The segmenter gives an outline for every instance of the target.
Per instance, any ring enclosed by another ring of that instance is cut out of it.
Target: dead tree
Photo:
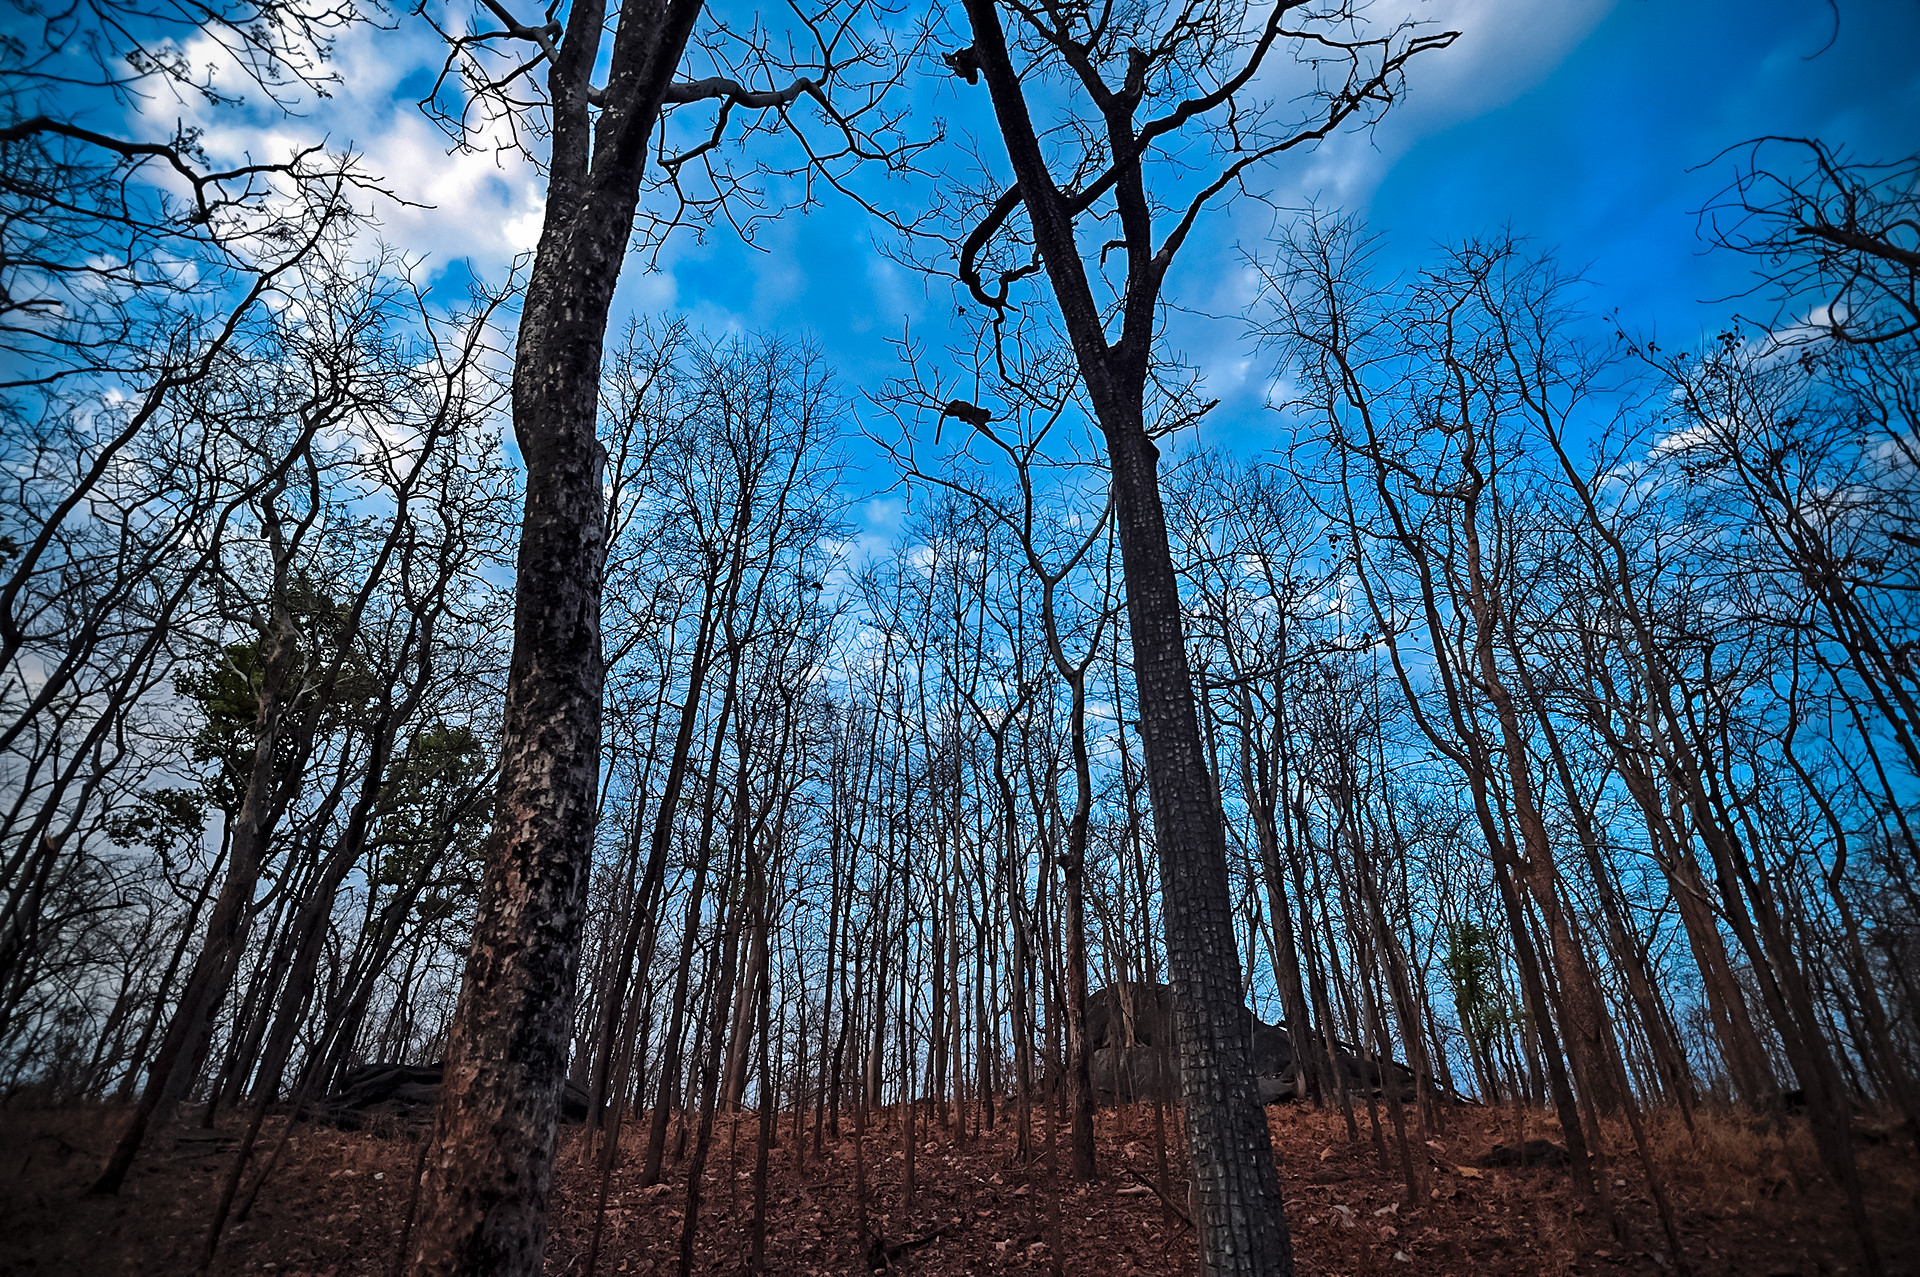
[[[465,76],[445,121],[458,137],[485,115],[523,126],[538,112],[549,139],[544,224],[527,284],[512,387],[513,422],[527,474],[499,786],[473,941],[447,1050],[446,1079],[406,1266],[413,1275],[539,1271],[557,1135],[557,1106],[571,1030],[583,910],[595,828],[603,682],[599,608],[606,519],[596,421],[609,308],[634,229],[648,156],[665,106],[713,103],[720,108],[710,139],[660,159],[660,174],[678,185],[685,165],[711,153],[735,110],[798,134],[791,108],[804,100],[820,107],[851,67],[885,62],[853,30],[863,6],[803,14],[811,45],[786,67],[759,45],[744,50],[746,69],[676,82],[703,8],[702,0],[587,0],[528,20],[495,0],[483,0],[489,15],[467,33],[448,33],[449,52],[442,82]],[[837,146],[807,153],[806,167],[825,168],[882,153],[870,139],[887,127],[876,114],[865,123],[827,108]],[[888,81],[884,72],[866,100],[873,107]],[[782,82],[759,88],[750,80],[783,72]]]
[[[1287,1273],[1292,1263],[1270,1142],[1253,1083],[1219,807],[1199,730],[1178,588],[1161,500],[1155,434],[1172,424],[1148,414],[1166,272],[1202,215],[1272,158],[1375,116],[1394,97],[1406,61],[1453,38],[1400,30],[1354,39],[1346,12],[1321,12],[1284,0],[1251,21],[1243,8],[1197,0],[1126,11],[1004,6],[996,0],[967,0],[968,46],[946,60],[969,84],[984,80],[1012,176],[984,195],[951,242],[966,297],[992,322],[1020,282],[1043,275],[1107,452],[1129,608],[1133,663],[1164,894],[1169,966],[1178,1009],[1188,1140],[1195,1167],[1203,1271],[1223,1273]],[[1287,47],[1334,70],[1318,84],[1305,119],[1284,119],[1253,85]],[[1183,190],[1156,169],[1157,157],[1197,135],[1222,158],[1217,168]],[[1030,93],[1060,96],[1073,123],[1064,133],[1036,123]],[[1097,252],[1076,237],[1093,224],[1115,226]],[[1158,230],[1154,189],[1173,211]],[[1105,265],[1116,252],[1124,263],[1111,275]]]

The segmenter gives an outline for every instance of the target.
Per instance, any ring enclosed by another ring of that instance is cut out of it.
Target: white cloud
[[[1296,209],[1311,205],[1331,210],[1363,210],[1395,164],[1424,139],[1506,105],[1543,81],[1614,7],[1615,0],[1436,0],[1402,12],[1436,30],[1458,30],[1461,36],[1448,48],[1423,54],[1408,65],[1406,93],[1374,130],[1341,132],[1308,152],[1283,155],[1249,185],[1266,199],[1242,201],[1188,249],[1169,294],[1198,312],[1174,317],[1174,344],[1202,370],[1207,395],[1221,397],[1233,411],[1257,407],[1258,371],[1267,361],[1250,358],[1241,317],[1259,294],[1260,280],[1238,257],[1240,247],[1256,248],[1269,238],[1276,209]],[[1278,66],[1269,91],[1289,95],[1305,87],[1294,64]],[[1383,25],[1394,17],[1384,6],[1373,14]]]
[[[290,118],[258,102],[243,110],[170,102],[147,121],[154,131],[169,131],[176,106],[205,131],[204,144],[217,160],[270,159],[319,140],[361,151],[366,171],[381,177],[404,203],[386,202],[377,210],[379,238],[437,272],[465,258],[480,277],[495,281],[537,241],[544,205],[544,181],[535,164],[511,149],[457,151],[415,105],[446,56],[442,41],[418,19],[402,18],[394,29],[356,28],[341,35],[331,65],[343,79],[332,95]],[[1281,158],[1256,183],[1278,205],[1364,206],[1394,164],[1422,139],[1510,102],[1546,77],[1610,10],[1615,0],[1431,0],[1406,11],[1390,0],[1373,12],[1377,21],[1402,13],[1463,34],[1452,47],[1418,58],[1409,71],[1409,92],[1375,131],[1339,135],[1310,152]],[[763,253],[739,247],[721,227],[703,245],[682,234],[669,244],[654,270],[632,260],[624,268],[615,314],[685,308],[700,325],[721,331],[750,329],[791,311],[814,287],[802,218],[762,228]],[[1259,201],[1243,201],[1231,215],[1213,219],[1189,248],[1169,294],[1199,312],[1174,318],[1174,345],[1199,364],[1210,394],[1226,398],[1229,413],[1258,406],[1269,361],[1249,355],[1239,317],[1254,297],[1256,281],[1235,257],[1235,244],[1258,244],[1268,233],[1271,210]],[[862,279],[841,282],[847,335],[871,342],[895,334],[904,315],[935,322],[939,310],[897,265],[867,254]],[[1299,69],[1289,60],[1276,67],[1271,88],[1283,98],[1298,88]],[[681,282],[711,277],[708,287],[687,288]],[[194,47],[191,56],[211,60],[214,50]]]
[[[202,145],[216,162],[271,161],[323,140],[332,149],[352,148],[363,157],[362,170],[381,181],[397,198],[375,203],[378,238],[411,258],[424,259],[434,271],[466,258],[479,276],[498,281],[515,257],[531,250],[537,241],[544,207],[544,182],[532,161],[506,145],[505,132],[476,139],[484,145],[462,151],[418,109],[415,99],[444,58],[444,46],[425,25],[404,18],[394,30],[360,26],[347,31],[335,46],[332,61],[342,80],[328,99],[304,104],[299,114],[286,115],[258,102],[239,109],[190,104],[182,120],[203,129]]]
[[[1461,35],[1450,47],[1418,57],[1409,65],[1407,94],[1372,133],[1343,133],[1315,150],[1294,186],[1300,193],[1332,206],[1362,206],[1397,160],[1423,138],[1504,106],[1543,81],[1614,7],[1614,0],[1564,0],[1555,4],[1529,0],[1442,0],[1417,7],[1411,15],[1438,30],[1457,30]]]

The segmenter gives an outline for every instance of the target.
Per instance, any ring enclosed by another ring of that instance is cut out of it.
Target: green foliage
[[[381,797],[376,837],[384,852],[374,879],[376,886],[401,887],[417,881],[429,884],[415,908],[427,922],[453,918],[477,897],[486,834],[491,820],[491,779],[488,750],[469,727],[436,722],[413,736],[391,771]]]
[[[113,844],[124,849],[138,845],[146,847],[163,857],[182,844],[203,835],[208,795],[203,789],[163,787],[142,791],[130,808],[116,813],[107,821],[107,834]]]
[[[227,644],[203,663],[175,673],[174,691],[198,705],[203,722],[189,742],[190,757],[197,763],[218,765],[206,789],[214,805],[231,815],[242,801],[255,752],[269,638],[263,637]],[[303,654],[333,653],[344,632],[347,607],[301,577],[288,588],[288,606],[300,631]],[[332,690],[328,708],[336,720],[350,722],[360,717],[379,692],[364,662],[351,654]],[[296,762],[300,742],[284,737],[276,743],[274,766],[281,775]],[[302,708],[317,689],[299,682],[289,690],[289,708]]]
[[[175,693],[197,704],[203,722],[188,742],[189,754],[195,763],[216,765],[205,789],[212,804],[230,815],[237,811],[244,794],[256,747],[261,692],[264,679],[264,642],[229,643],[208,661],[175,673]]]
[[[1441,961],[1442,969],[1453,988],[1456,1004],[1466,1023],[1461,1027],[1483,1048],[1491,1041],[1495,1033],[1509,1022],[1509,1014],[1496,977],[1499,960],[1492,930],[1482,923],[1469,918],[1448,925],[1446,929],[1446,952]]]

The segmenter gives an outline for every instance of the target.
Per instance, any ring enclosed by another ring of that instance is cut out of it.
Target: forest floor
[[[905,1162],[897,1112],[878,1113],[866,1139],[867,1208],[876,1240],[864,1255],[858,1239],[852,1132],[801,1161],[786,1122],[771,1157],[766,1270],[781,1274],[861,1274],[879,1268],[920,1275],[1023,1273],[1121,1277],[1193,1272],[1194,1235],[1149,1187],[1158,1161],[1150,1108],[1099,1114],[1100,1180],[1084,1186],[1047,1174],[1045,1124],[1036,1125],[1037,1164],[1016,1159],[1009,1127],[961,1141],[923,1120],[913,1205],[901,1204]],[[1674,1269],[1638,1163],[1622,1131],[1607,1174],[1622,1230],[1578,1206],[1563,1166],[1481,1166],[1495,1145],[1553,1135],[1547,1116],[1513,1109],[1451,1109],[1425,1150],[1421,1199],[1410,1202],[1402,1163],[1388,1129],[1384,1169],[1363,1108],[1356,1143],[1339,1112],[1270,1108],[1300,1273],[1314,1276],[1671,1273]],[[191,1274],[214,1201],[231,1163],[234,1129],[183,1126],[155,1135],[118,1198],[85,1195],[121,1120],[119,1111],[0,1109],[0,1274]],[[1768,1122],[1724,1115],[1701,1119],[1694,1137],[1677,1120],[1654,1127],[1654,1145],[1671,1187],[1688,1265],[1700,1277],[1839,1274],[1860,1271],[1840,1197],[1820,1174],[1803,1119],[1780,1133]],[[383,1277],[392,1269],[424,1127],[346,1131],[303,1124],[248,1221],[228,1228],[211,1273]],[[638,1277],[675,1272],[687,1191],[683,1169],[643,1192],[625,1146],[610,1191],[599,1273]],[[1879,1243],[1889,1274],[1920,1274],[1920,1166],[1903,1132],[1862,1122],[1855,1139]],[[696,1273],[741,1273],[747,1268],[755,1118],[716,1126],[695,1253]],[[546,1272],[584,1275],[598,1179],[579,1165],[576,1130],[563,1143]],[[281,1120],[272,1118],[261,1143],[268,1149]]]

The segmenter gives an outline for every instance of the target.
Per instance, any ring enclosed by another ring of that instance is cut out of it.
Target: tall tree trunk
[[[272,632],[263,666],[254,731],[255,745],[244,797],[233,821],[224,880],[208,921],[204,942],[152,1061],[146,1086],[117,1144],[91,1191],[97,1194],[117,1194],[154,1119],[183,1096],[211,1036],[214,1015],[228,989],[246,943],[255,892],[275,817],[283,805],[283,779],[277,758],[300,650],[298,630],[282,599],[274,607]]]
[[[1147,433],[1144,402],[1160,266],[1150,265],[1144,237],[1151,233],[1138,152],[1119,168],[1117,192],[1130,228],[1126,336],[1110,345],[1075,236],[1074,218],[1048,169],[1001,26],[996,0],[965,0],[977,54],[1043,263],[1107,446],[1126,590],[1140,722],[1161,874],[1170,981],[1174,994],[1188,1144],[1194,1167],[1202,1271],[1209,1274],[1292,1274],[1292,1252],[1270,1136],[1251,1070],[1251,1044],[1228,884],[1226,842],[1214,779],[1206,765],[1157,469],[1158,450]]]
[[[1117,502],[1117,531],[1125,567],[1136,686],[1162,884],[1169,974],[1174,996],[1180,1073],[1201,1223],[1203,1273],[1263,1274],[1292,1272],[1291,1244],[1281,1203],[1273,1147],[1251,1069],[1251,1046],[1227,875],[1226,844],[1213,777],[1206,768],[1187,657],[1178,585],[1172,564],[1157,475],[1158,452],[1138,418],[1106,424]]]
[[[501,771],[474,932],[448,1045],[444,1083],[407,1269],[415,1276],[463,1273],[535,1274],[540,1267],[583,917],[596,814],[603,667],[600,645],[600,592],[605,516],[601,487],[602,455],[594,434],[606,310],[626,239],[571,225],[574,211],[557,192],[548,205],[548,221],[522,321],[513,398],[516,433],[528,467],[525,506],[517,568],[513,650],[502,736]]]
[[[513,423],[527,473],[517,562],[513,647],[502,728],[500,778],[472,942],[449,1038],[443,1089],[405,1269],[413,1277],[460,1274],[533,1277],[542,1267],[545,1232],[595,822],[604,670],[600,639],[600,598],[605,546],[604,454],[595,436],[608,311],[632,231],[649,138],[701,7],[700,0],[627,0],[621,5],[605,87],[596,97],[592,80],[609,23],[605,0],[572,5],[547,68],[551,139],[544,223],[524,301],[512,387]]]
[[[1314,1043],[1296,932],[1288,901],[1280,842],[1278,780],[1273,773],[1280,760],[1263,750],[1259,769],[1255,768],[1253,735],[1255,727],[1251,697],[1243,694],[1239,699],[1243,722],[1239,755],[1242,785],[1256,837],[1273,935],[1273,962],[1292,1055],[1297,1100],[1311,1093],[1323,1102],[1329,1089],[1326,1063]]]
[[[716,617],[714,576],[710,573],[703,580],[702,610],[689,663],[688,680],[663,789],[654,815],[647,858],[613,966],[600,1025],[590,1086],[589,1129],[601,1118],[622,1018],[628,1015],[632,979],[650,965],[658,933],[658,910],[664,887],[665,868],[700,711],[705,678],[711,662]],[[729,575],[729,586],[738,580],[738,568]]]
[[[1090,1053],[1087,1029],[1088,957],[1086,937],[1085,868],[1092,800],[1092,778],[1085,722],[1086,698],[1084,665],[1072,678],[1071,741],[1077,789],[1075,805],[1070,817],[1064,866],[1066,894],[1065,977],[1066,1076],[1069,1111],[1071,1173],[1076,1180],[1091,1180],[1096,1174]]]

